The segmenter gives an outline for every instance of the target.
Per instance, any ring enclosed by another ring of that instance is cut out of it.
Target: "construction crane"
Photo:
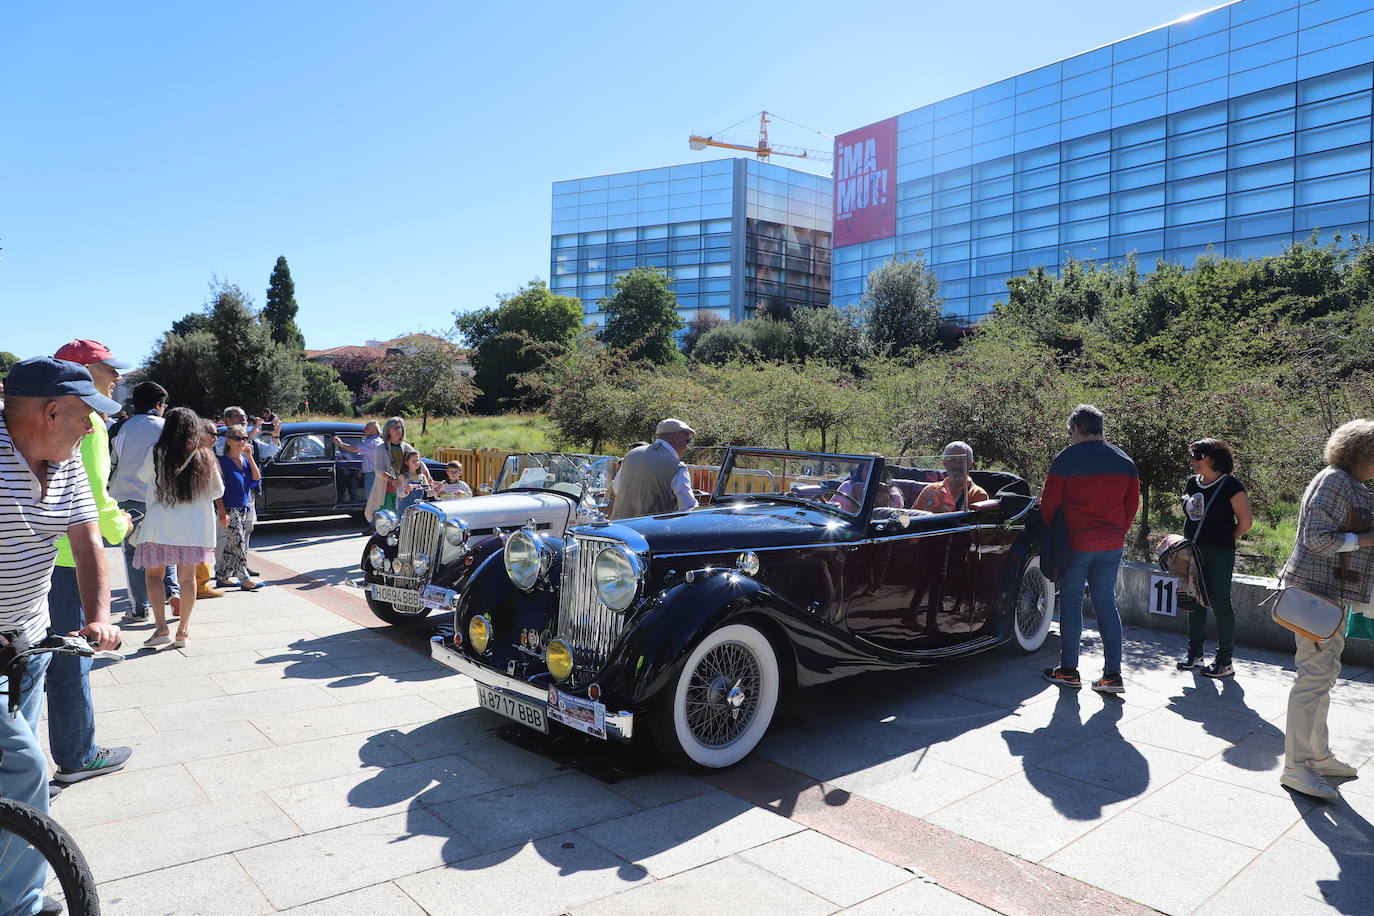
[[[761,111],[759,121],[759,138],[756,147],[720,139],[716,139],[716,135],[706,136],[695,134],[689,135],[689,148],[696,150],[714,147],[753,153],[761,160],[767,161],[771,155],[779,155],[830,162],[834,159],[831,151],[780,145],[772,145],[769,140],[768,127],[770,116],[768,112]]]

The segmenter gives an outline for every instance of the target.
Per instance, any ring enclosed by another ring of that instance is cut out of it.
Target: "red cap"
[[[84,366],[99,362],[103,362],[112,368],[121,370],[130,368],[130,364],[116,359],[111,351],[104,345],[97,341],[86,339],[78,339],[65,344],[54,354],[55,358],[74,362]]]

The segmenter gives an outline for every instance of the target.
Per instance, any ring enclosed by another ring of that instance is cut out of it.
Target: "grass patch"
[[[407,418],[407,438],[423,455],[430,456],[436,447],[445,446],[464,448],[493,448],[514,451],[539,451],[552,449],[552,426],[541,413],[513,413],[495,416],[475,416],[456,418],[431,418],[426,432],[422,434],[420,419]],[[349,422],[364,422],[359,418],[318,415],[291,418],[300,421],[311,420]]]

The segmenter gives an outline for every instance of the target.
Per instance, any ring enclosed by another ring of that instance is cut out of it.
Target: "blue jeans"
[[[362,499],[365,503],[370,497],[375,477],[375,472],[364,472],[362,475]]]
[[[50,657],[46,688],[49,704],[48,733],[51,752],[56,765],[63,770],[80,770],[94,755],[94,713],[88,677],[92,659],[58,654]],[[74,567],[55,566],[49,598],[49,612],[53,629],[62,636],[86,626]]]
[[[43,681],[51,656],[45,654],[31,658],[24,676],[19,714],[11,717],[7,705],[0,709],[0,796],[26,804],[44,813],[49,813],[47,762],[38,734],[44,696]],[[0,852],[0,903],[18,913],[36,913],[40,906],[48,869],[42,854],[26,846]],[[0,679],[0,696],[7,696],[7,679]]]
[[[151,605],[147,592],[144,570],[134,568],[133,561],[136,548],[131,542],[136,526],[123,541],[123,553],[128,589],[128,598],[132,611],[144,614],[150,613]],[[168,566],[164,577],[165,599],[179,595],[179,587],[174,566]],[[140,518],[146,514],[146,504],[142,501],[127,500],[118,502],[119,508],[136,514]]]
[[[1097,551],[1071,551],[1071,561],[1059,581],[1061,648],[1060,667],[1076,669],[1078,665],[1079,647],[1082,628],[1082,607],[1085,581],[1090,592],[1104,651],[1104,674],[1119,674],[1121,670],[1123,630],[1115,598],[1115,587],[1123,549]]]

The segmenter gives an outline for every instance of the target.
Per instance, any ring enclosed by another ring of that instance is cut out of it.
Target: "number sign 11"
[[[1151,578],[1149,601],[1149,613],[1165,616],[1177,617],[1177,595],[1178,579],[1174,577],[1155,575]]]

